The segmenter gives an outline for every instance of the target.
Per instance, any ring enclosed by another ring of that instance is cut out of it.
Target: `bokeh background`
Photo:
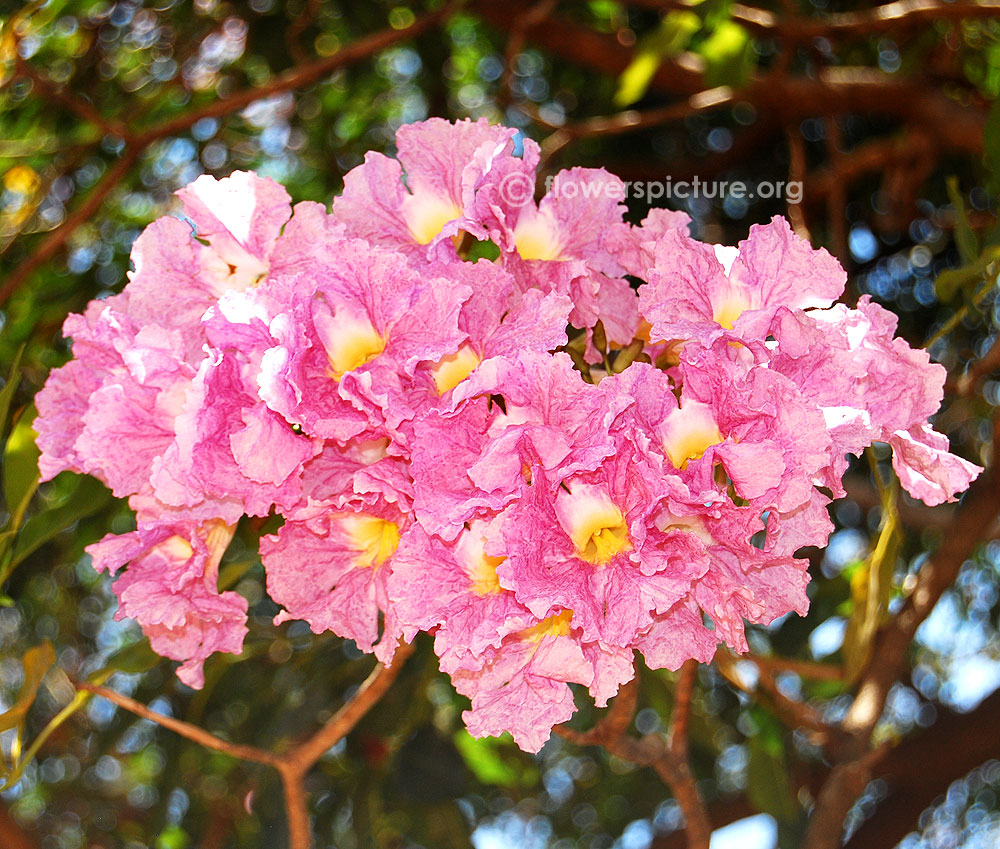
[[[131,529],[131,513],[95,481],[65,474],[38,489],[28,424],[33,394],[70,353],[59,329],[66,314],[125,285],[132,241],[153,218],[176,211],[172,192],[204,173],[249,169],[283,182],[295,200],[329,201],[368,149],[390,152],[397,127],[429,116],[486,118],[519,128],[544,148],[542,177],[576,165],[607,168],[627,180],[801,181],[802,203],[723,196],[656,203],[688,211],[697,238],[733,244],[774,214],[787,214],[797,231],[833,252],[851,273],[846,303],[868,294],[900,316],[900,333],[949,368],[950,379],[938,423],[957,453],[992,468],[1000,378],[997,202],[1000,174],[1000,9],[989,4],[902,0],[884,6],[829,0],[523,2],[408,3],[311,0],[3,1],[0,7],[0,380],[5,508],[0,511],[0,835],[4,849],[165,849],[285,846],[280,786],[274,772],[207,751],[97,698],[74,701],[74,682],[103,669],[114,689],[230,740],[278,749],[329,719],[374,663],[335,635],[313,636],[303,622],[274,627],[255,546],[260,526],[242,526],[221,570],[220,584],[249,598],[252,620],[244,654],[210,659],[203,691],[190,691],[148,648],[133,622],[117,622],[109,577],[95,574],[82,548],[108,532]],[[835,755],[823,730],[844,716],[882,627],[899,611],[921,565],[949,536],[968,534],[959,505],[930,508],[886,495],[887,453],[876,451],[852,466],[829,548],[812,552],[811,612],[750,631],[756,663],[724,656],[698,672],[691,723],[692,765],[715,827],[717,849],[797,847]],[[308,777],[318,845],[343,848],[662,849],[685,846],[678,805],[651,771],[554,737],[538,756],[523,755],[509,740],[472,740],[461,727],[462,705],[423,640],[389,694]],[[849,849],[986,849],[1000,845],[1000,582],[997,504],[951,584],[907,648],[875,734],[884,754],[848,819]],[[633,730],[655,733],[670,716],[676,675],[645,671]],[[899,520],[886,554],[871,554],[890,513]],[[585,729],[598,718],[584,697],[574,725]],[[40,648],[54,646],[56,666],[41,679]],[[628,218],[640,222],[649,204],[632,199]]]

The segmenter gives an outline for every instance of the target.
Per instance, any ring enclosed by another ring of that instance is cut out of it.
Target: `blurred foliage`
[[[390,151],[395,128],[430,115],[490,117],[542,141],[553,129],[628,106],[642,111],[672,100],[655,81],[679,62],[701,69],[703,87],[740,86],[771,72],[814,79],[820,68],[859,67],[893,80],[913,79],[957,105],[983,111],[1000,92],[1000,20],[987,17],[926,21],[904,28],[807,39],[792,48],[734,18],[727,0],[675,4],[597,0],[554,4],[561,19],[630,52],[616,72],[524,38],[512,10],[506,31],[493,25],[486,4],[467,3],[438,26],[307,84],[228,110],[224,100],[382,30],[404,30],[429,9],[411,3],[298,0],[36,0],[0,5],[0,285],[42,246],[134,148],[137,156],[59,249],[13,292],[0,311],[0,431],[5,505],[0,521],[0,781],[20,770],[20,782],[0,792],[16,823],[45,849],[280,847],[286,842],[280,786],[274,771],[212,753],[74,689],[72,681],[101,680],[162,712],[192,721],[227,739],[280,749],[328,719],[372,667],[353,645],[295,622],[275,628],[255,545],[262,529],[244,521],[222,565],[220,582],[247,597],[252,617],[244,654],[210,659],[203,691],[192,692],[149,650],[133,622],[117,621],[109,577],[94,572],[82,548],[108,532],[132,528],[130,512],[97,482],[66,474],[38,487],[31,427],[33,395],[69,351],[58,330],[65,315],[125,284],[130,246],[146,223],[173,210],[172,192],[200,175],[249,168],[284,182],[295,200],[329,200],[369,149]],[[852,273],[849,299],[868,294],[900,314],[900,332],[916,345],[932,339],[931,352],[957,378],[996,344],[1000,313],[995,294],[1000,263],[1000,106],[988,111],[982,156],[937,151],[929,162],[871,169],[843,182],[837,204],[809,203],[811,187],[837,180],[837,159],[906,131],[903,123],[864,109],[806,118],[787,128],[749,99],[623,135],[581,137],[545,166],[605,166],[631,180],[696,174],[753,185],[790,178],[785,130],[805,146],[806,217],[815,240],[835,249]],[[534,758],[505,740],[473,741],[461,727],[462,700],[439,672],[428,640],[424,639],[387,697],[311,773],[308,783],[320,846],[462,848],[500,834],[513,847],[641,849],[681,828],[679,808],[652,774],[603,753],[553,740]],[[812,557],[811,611],[750,632],[753,652],[842,667],[849,678],[863,665],[875,627],[891,613],[923,560],[947,532],[948,508],[933,513],[895,495],[887,453],[875,448],[871,468],[859,462],[849,471],[851,497],[835,505],[832,544]],[[782,846],[796,846],[822,756],[812,740],[711,667],[700,669],[691,728],[693,767],[709,803],[740,798],[773,818]],[[917,637],[911,680],[897,684],[878,734],[894,740],[929,725],[944,708],[969,709],[1000,682],[1000,546],[992,542],[970,563]],[[1000,832],[995,761],[950,787],[943,805],[922,820],[923,837],[907,846],[978,846]],[[991,370],[971,392],[951,395],[937,423],[958,453],[988,461],[1000,381]],[[786,211],[782,199],[721,197],[686,201],[696,236],[734,244],[754,222]],[[777,675],[780,691],[836,721],[849,703],[843,679]],[[635,730],[646,734],[667,727],[676,675],[644,670]],[[765,3],[767,14],[822,20],[826,2]],[[582,696],[574,727],[590,727],[600,715]],[[857,826],[879,800],[873,786],[851,814]],[[837,11],[864,11],[868,4],[845,2]],[[638,222],[648,210],[640,202],[629,213]]]

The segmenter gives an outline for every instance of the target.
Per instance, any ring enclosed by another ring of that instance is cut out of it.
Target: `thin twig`
[[[327,57],[290,70],[259,87],[250,87],[149,128],[138,130],[126,126],[121,134],[126,142],[125,152],[74,211],[56,228],[8,276],[0,287],[0,306],[38,268],[54,256],[79,226],[92,216],[115,186],[128,175],[129,170],[145,149],[154,142],[187,129],[205,117],[220,117],[237,111],[256,101],[287,90],[306,86],[337,69],[362,60],[381,50],[422,33],[450,15],[457,5],[450,2],[436,11],[417,19],[411,26],[400,30],[388,29],[362,38]]]
[[[671,724],[668,739],[668,748],[683,760],[687,760],[688,732],[693,692],[697,679],[698,663],[693,659],[689,659],[682,665],[676,686],[674,704],[671,716]]]
[[[557,4],[557,0],[540,0],[536,4],[517,15],[508,31],[508,37],[505,51],[504,70],[502,75],[497,98],[499,104],[502,109],[513,101],[512,83],[516,58],[522,52],[526,40],[527,30],[545,21],[553,12]]]
[[[695,114],[731,104],[737,99],[736,94],[730,86],[722,86],[697,93],[683,101],[645,111],[627,110],[608,116],[595,117],[558,129],[542,142],[542,156],[545,161],[572,141],[583,137],[612,136],[654,127],[681,120]]]
[[[367,712],[384,694],[398,675],[405,661],[414,652],[413,644],[399,644],[392,665],[387,667],[379,663],[345,705],[321,728],[313,735],[292,749],[283,759],[290,769],[305,772],[329,749],[347,735]]]
[[[787,126],[785,132],[789,150],[789,182],[801,187],[805,185],[806,162],[805,143],[801,134],[795,127]],[[788,218],[795,233],[802,238],[811,242],[811,237],[805,219],[801,195],[798,201],[794,202],[787,200],[786,207]]]
[[[122,157],[107,171],[86,197],[63,222],[60,226],[50,232],[42,241],[8,276],[0,287],[0,306],[38,268],[51,259],[63,246],[75,229],[93,216],[110,193],[126,176],[141,153],[141,148],[127,146]]]
[[[701,799],[687,760],[685,743],[677,748],[667,743],[660,734],[647,734],[640,738],[628,736],[627,731],[634,714],[638,692],[638,679],[633,679],[621,689],[604,720],[588,732],[576,731],[564,725],[554,727],[555,733],[577,745],[600,745],[612,755],[638,765],[651,767],[670,788],[684,815],[689,849],[708,849],[711,835],[711,826],[704,803]],[[682,666],[675,703],[671,740],[674,741],[678,732],[685,737],[691,692],[697,671],[697,664],[692,661]]]
[[[783,693],[777,685],[772,669],[758,667],[757,687],[748,684],[738,673],[735,662],[744,659],[729,652],[719,652],[716,657],[716,664],[721,674],[734,686],[750,695],[758,695],[762,690],[774,713],[791,728],[806,728],[819,734],[825,739],[831,731],[831,727],[823,721],[819,713],[807,704],[791,699]]]
[[[274,753],[246,745],[233,743],[218,737],[196,725],[153,711],[145,705],[129,697],[108,688],[87,682],[78,682],[76,687],[102,697],[124,709],[142,718],[149,720],[190,740],[206,748],[221,752],[239,759],[279,767],[280,758]]]
[[[897,615],[876,635],[871,662],[865,672],[854,700],[841,726],[845,736],[833,771],[820,792],[802,849],[835,849],[840,845],[844,818],[871,776],[872,753],[869,747],[872,733],[882,713],[890,690],[905,665],[908,649],[920,625],[928,616],[944,592],[954,581],[963,564],[992,532],[1000,507],[1000,489],[995,465],[972,484],[955,516],[955,521],[938,550],[924,562],[917,574],[915,586]],[[1000,418],[993,422],[1000,434]]]
[[[850,260],[848,246],[846,219],[846,193],[847,181],[842,179],[834,179],[831,185],[831,189],[826,198],[827,217],[831,235],[831,243],[835,255],[845,267]],[[826,149],[833,173],[837,174],[840,170],[843,158],[843,141],[840,127],[836,119],[828,117],[825,122],[826,132]]]
[[[125,124],[115,118],[108,118],[100,114],[93,104],[63,89],[59,88],[35,69],[32,65],[17,54],[16,67],[17,72],[29,77],[44,98],[64,106],[86,122],[91,124],[107,134],[113,134],[124,138],[129,134]]]
[[[768,669],[774,672],[790,672],[798,675],[803,678],[815,680],[843,680],[845,676],[842,667],[837,665],[797,659],[758,655],[751,653],[741,656],[744,660],[749,660],[762,669]]]
[[[596,726],[584,732],[574,730],[565,725],[555,726],[554,731],[574,744],[583,746],[603,745],[605,741],[614,739],[626,733],[634,717],[638,699],[639,681],[637,673],[636,677],[622,685],[617,695],[612,701],[608,712]]]

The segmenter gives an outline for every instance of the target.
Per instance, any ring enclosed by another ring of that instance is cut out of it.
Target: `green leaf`
[[[799,818],[799,809],[788,776],[788,770],[780,738],[763,731],[748,740],[747,792],[750,802],[756,810],[770,814],[781,823],[793,823]]]
[[[7,442],[4,453],[3,486],[8,510],[14,518],[11,527],[17,527],[39,482],[38,462],[39,452],[35,443],[37,435],[31,426],[37,414],[32,404],[23,411]]]
[[[959,268],[942,271],[935,280],[935,288],[938,298],[945,303],[952,301],[959,292],[971,292],[988,271],[990,266],[1000,258],[1000,245],[990,245],[984,249],[979,258],[973,263]]]
[[[640,40],[632,60],[619,77],[614,103],[620,109],[642,99],[663,60],[679,53],[686,48],[691,38],[703,26],[699,16],[690,11],[672,11],[664,17],[657,32]]]
[[[98,678],[102,682],[115,672],[123,672],[129,674],[139,674],[150,670],[160,663],[162,658],[152,650],[147,639],[143,638],[139,641],[126,646],[113,653],[108,659],[103,669],[89,676],[92,681],[97,683]]]
[[[7,381],[2,389],[0,389],[0,439],[6,431],[7,420],[11,402],[20,380],[19,364],[24,350],[24,346],[22,343],[15,356]]]
[[[756,63],[755,52],[748,32],[741,26],[730,20],[724,20],[700,46],[698,51],[706,61],[705,80],[707,85],[714,87],[725,85],[739,87],[748,79]]]
[[[96,479],[88,477],[79,477],[79,483],[65,503],[54,509],[47,510],[32,516],[26,521],[17,534],[9,570],[14,568],[41,546],[82,518],[97,512],[111,502],[112,498],[110,491]]]
[[[995,197],[1000,196],[1000,99],[994,101],[988,114],[984,132],[984,163],[989,175],[987,186],[991,194]]]
[[[484,784],[513,788],[520,784],[520,773],[502,758],[498,750],[500,744],[496,739],[490,738],[476,739],[463,729],[455,733],[453,740],[457,749],[477,779]]]
[[[962,195],[959,188],[957,177],[951,176],[946,180],[947,192],[950,200],[955,209],[955,240],[964,264],[973,263],[980,254],[977,236],[973,231],[970,224]]]
[[[155,849],[185,849],[190,843],[190,837],[187,832],[178,825],[171,825],[162,831],[158,837],[154,845]]]
[[[55,650],[47,639],[41,645],[33,647],[26,652],[22,660],[24,671],[24,680],[17,699],[11,708],[0,714],[0,732],[15,728],[20,728],[30,707],[34,702],[39,687],[46,673],[55,663]]]
[[[900,545],[900,527],[896,505],[897,489],[895,485],[886,488],[882,501],[882,519],[878,539],[872,552],[850,575],[853,604],[853,611],[846,630],[843,649],[845,678],[852,683],[868,664],[876,631],[888,619],[888,607],[891,594],[894,568]]]

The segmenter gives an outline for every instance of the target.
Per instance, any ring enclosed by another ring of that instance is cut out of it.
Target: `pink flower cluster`
[[[95,475],[133,506],[138,529],[89,547],[97,569],[123,570],[115,584],[121,615],[136,618],[158,653],[180,661],[180,680],[201,687],[203,660],[215,651],[241,652],[248,604],[238,593],[217,591],[218,565],[241,516],[282,515],[285,524],[259,545],[270,597],[283,608],[276,620],[304,619],[316,633],[331,630],[390,663],[399,641],[432,632],[441,667],[472,704],[464,719],[475,736],[510,732],[522,748],[535,751],[575,709],[570,683],[581,685],[603,706],[632,675],[635,649],[650,667],[675,669],[688,658],[708,662],[720,641],[745,651],[744,622],[767,623],[790,611],[806,612],[807,571],[796,549],[824,545],[832,528],[825,508],[842,490],[846,459],[877,440],[889,443],[903,488],[931,505],[951,499],[979,472],[927,424],[941,401],[945,370],[895,337],[895,316],[863,298],[855,310],[837,304],[846,276],[836,260],[795,236],[781,217],[754,228],[737,249],[703,244],[687,236],[685,215],[658,210],[637,227],[624,222],[617,179],[602,170],[565,170],[539,204],[510,187],[534,185],[539,148],[503,126],[434,119],[399,129],[398,160],[370,152],[331,206],[291,202],[283,187],[249,173],[200,178],[179,193],[185,217],[155,220],[136,241],[126,290],[66,320],[75,358],[52,374],[36,402],[43,477],[68,470]],[[496,261],[468,261],[469,246],[488,241],[500,252]]]

